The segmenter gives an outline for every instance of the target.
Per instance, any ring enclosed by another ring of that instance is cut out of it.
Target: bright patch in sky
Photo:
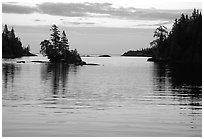
[[[145,1],[137,0],[102,0],[98,1],[94,0],[62,0],[50,2],[44,1],[46,0],[27,2],[28,1],[23,2],[19,0],[16,0],[16,2],[3,2],[2,7],[2,20],[3,24],[20,25],[49,25],[54,23],[59,25],[70,26],[93,27],[110,27],[143,28],[153,28],[161,24],[171,27],[174,19],[179,17],[181,13],[191,14],[193,8],[201,8],[201,0],[182,0],[178,1],[174,0],[143,0]]]
[[[203,1],[201,0],[141,0],[143,1],[139,0],[56,0],[49,0],[49,2],[54,2],[54,3],[58,2],[69,3],[82,3],[86,2],[95,3],[113,3],[115,7],[122,7],[120,6],[127,7],[144,8],[149,8],[166,9],[191,9],[192,7],[197,8],[202,8],[201,2]],[[21,5],[33,6],[38,3],[38,4],[41,3],[48,2],[48,0],[41,0],[29,1],[28,3],[28,0],[16,0],[14,1],[18,3]],[[13,0],[3,0],[3,2],[13,2]]]

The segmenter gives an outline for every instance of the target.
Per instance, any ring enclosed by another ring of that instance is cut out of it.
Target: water
[[[2,132],[3,136],[98,136],[160,136],[202,136],[202,84],[201,67],[189,65],[169,65],[146,62],[147,58],[137,57],[138,58],[128,57],[115,57],[107,58],[89,57],[83,58],[86,62],[95,63],[99,63],[101,66],[76,66],[64,64],[34,63],[30,61],[42,59],[46,61],[46,58],[38,57],[22,58],[27,62],[23,64],[15,62],[21,59],[8,60],[3,59],[2,70]]]

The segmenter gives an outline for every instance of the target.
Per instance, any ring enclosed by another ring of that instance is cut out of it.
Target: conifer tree
[[[15,32],[13,28],[13,26],[10,32],[9,37],[14,39],[15,37]]]
[[[56,47],[59,45],[60,40],[60,36],[59,32],[60,32],[58,29],[58,28],[55,24],[51,27],[50,31],[52,31],[50,38],[51,42],[52,45]]]
[[[2,57],[9,58],[14,58],[23,56],[23,51],[22,44],[19,38],[15,36],[14,28],[12,27],[13,28],[9,31],[6,24],[5,26],[4,24],[4,29],[2,35]]]
[[[68,39],[66,35],[65,31],[62,32],[61,43],[64,50],[69,50],[69,44]]]
[[[45,40],[40,43],[41,47],[40,53],[44,56],[48,56],[48,59],[51,59],[49,58],[51,49],[51,45],[49,40]]]
[[[5,36],[7,36],[9,32],[7,25],[5,23],[4,27],[3,34]]]

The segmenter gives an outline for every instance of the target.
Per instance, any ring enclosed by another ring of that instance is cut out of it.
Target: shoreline
[[[147,59],[148,62],[163,63],[169,64],[170,63],[185,64],[202,64],[202,61],[198,62],[200,61],[189,61],[175,60],[169,60],[161,58],[151,58],[153,57]]]

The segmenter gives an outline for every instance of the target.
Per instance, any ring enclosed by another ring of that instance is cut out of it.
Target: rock
[[[101,55],[98,57],[112,57],[109,55]]]
[[[158,58],[148,58],[147,61],[151,62],[164,63],[168,63],[166,62],[170,63],[168,62],[174,62],[168,59]]]
[[[17,61],[17,63],[25,63],[25,61]]]
[[[91,63],[87,63],[83,61],[79,63],[75,63],[74,65],[79,66],[87,65],[98,66],[100,64]]]
[[[77,65],[83,66],[81,65],[86,65],[86,62],[85,61],[81,61],[83,62],[74,63],[74,65],[79,66]]]
[[[84,65],[88,65],[99,66],[99,64],[92,63],[88,63]]]
[[[41,63],[45,63],[45,61],[32,61],[30,62]]]
[[[38,56],[29,52],[26,53],[23,53],[22,57],[23,56]]]
[[[155,62],[154,58],[148,58],[147,61],[153,62],[154,60]]]

